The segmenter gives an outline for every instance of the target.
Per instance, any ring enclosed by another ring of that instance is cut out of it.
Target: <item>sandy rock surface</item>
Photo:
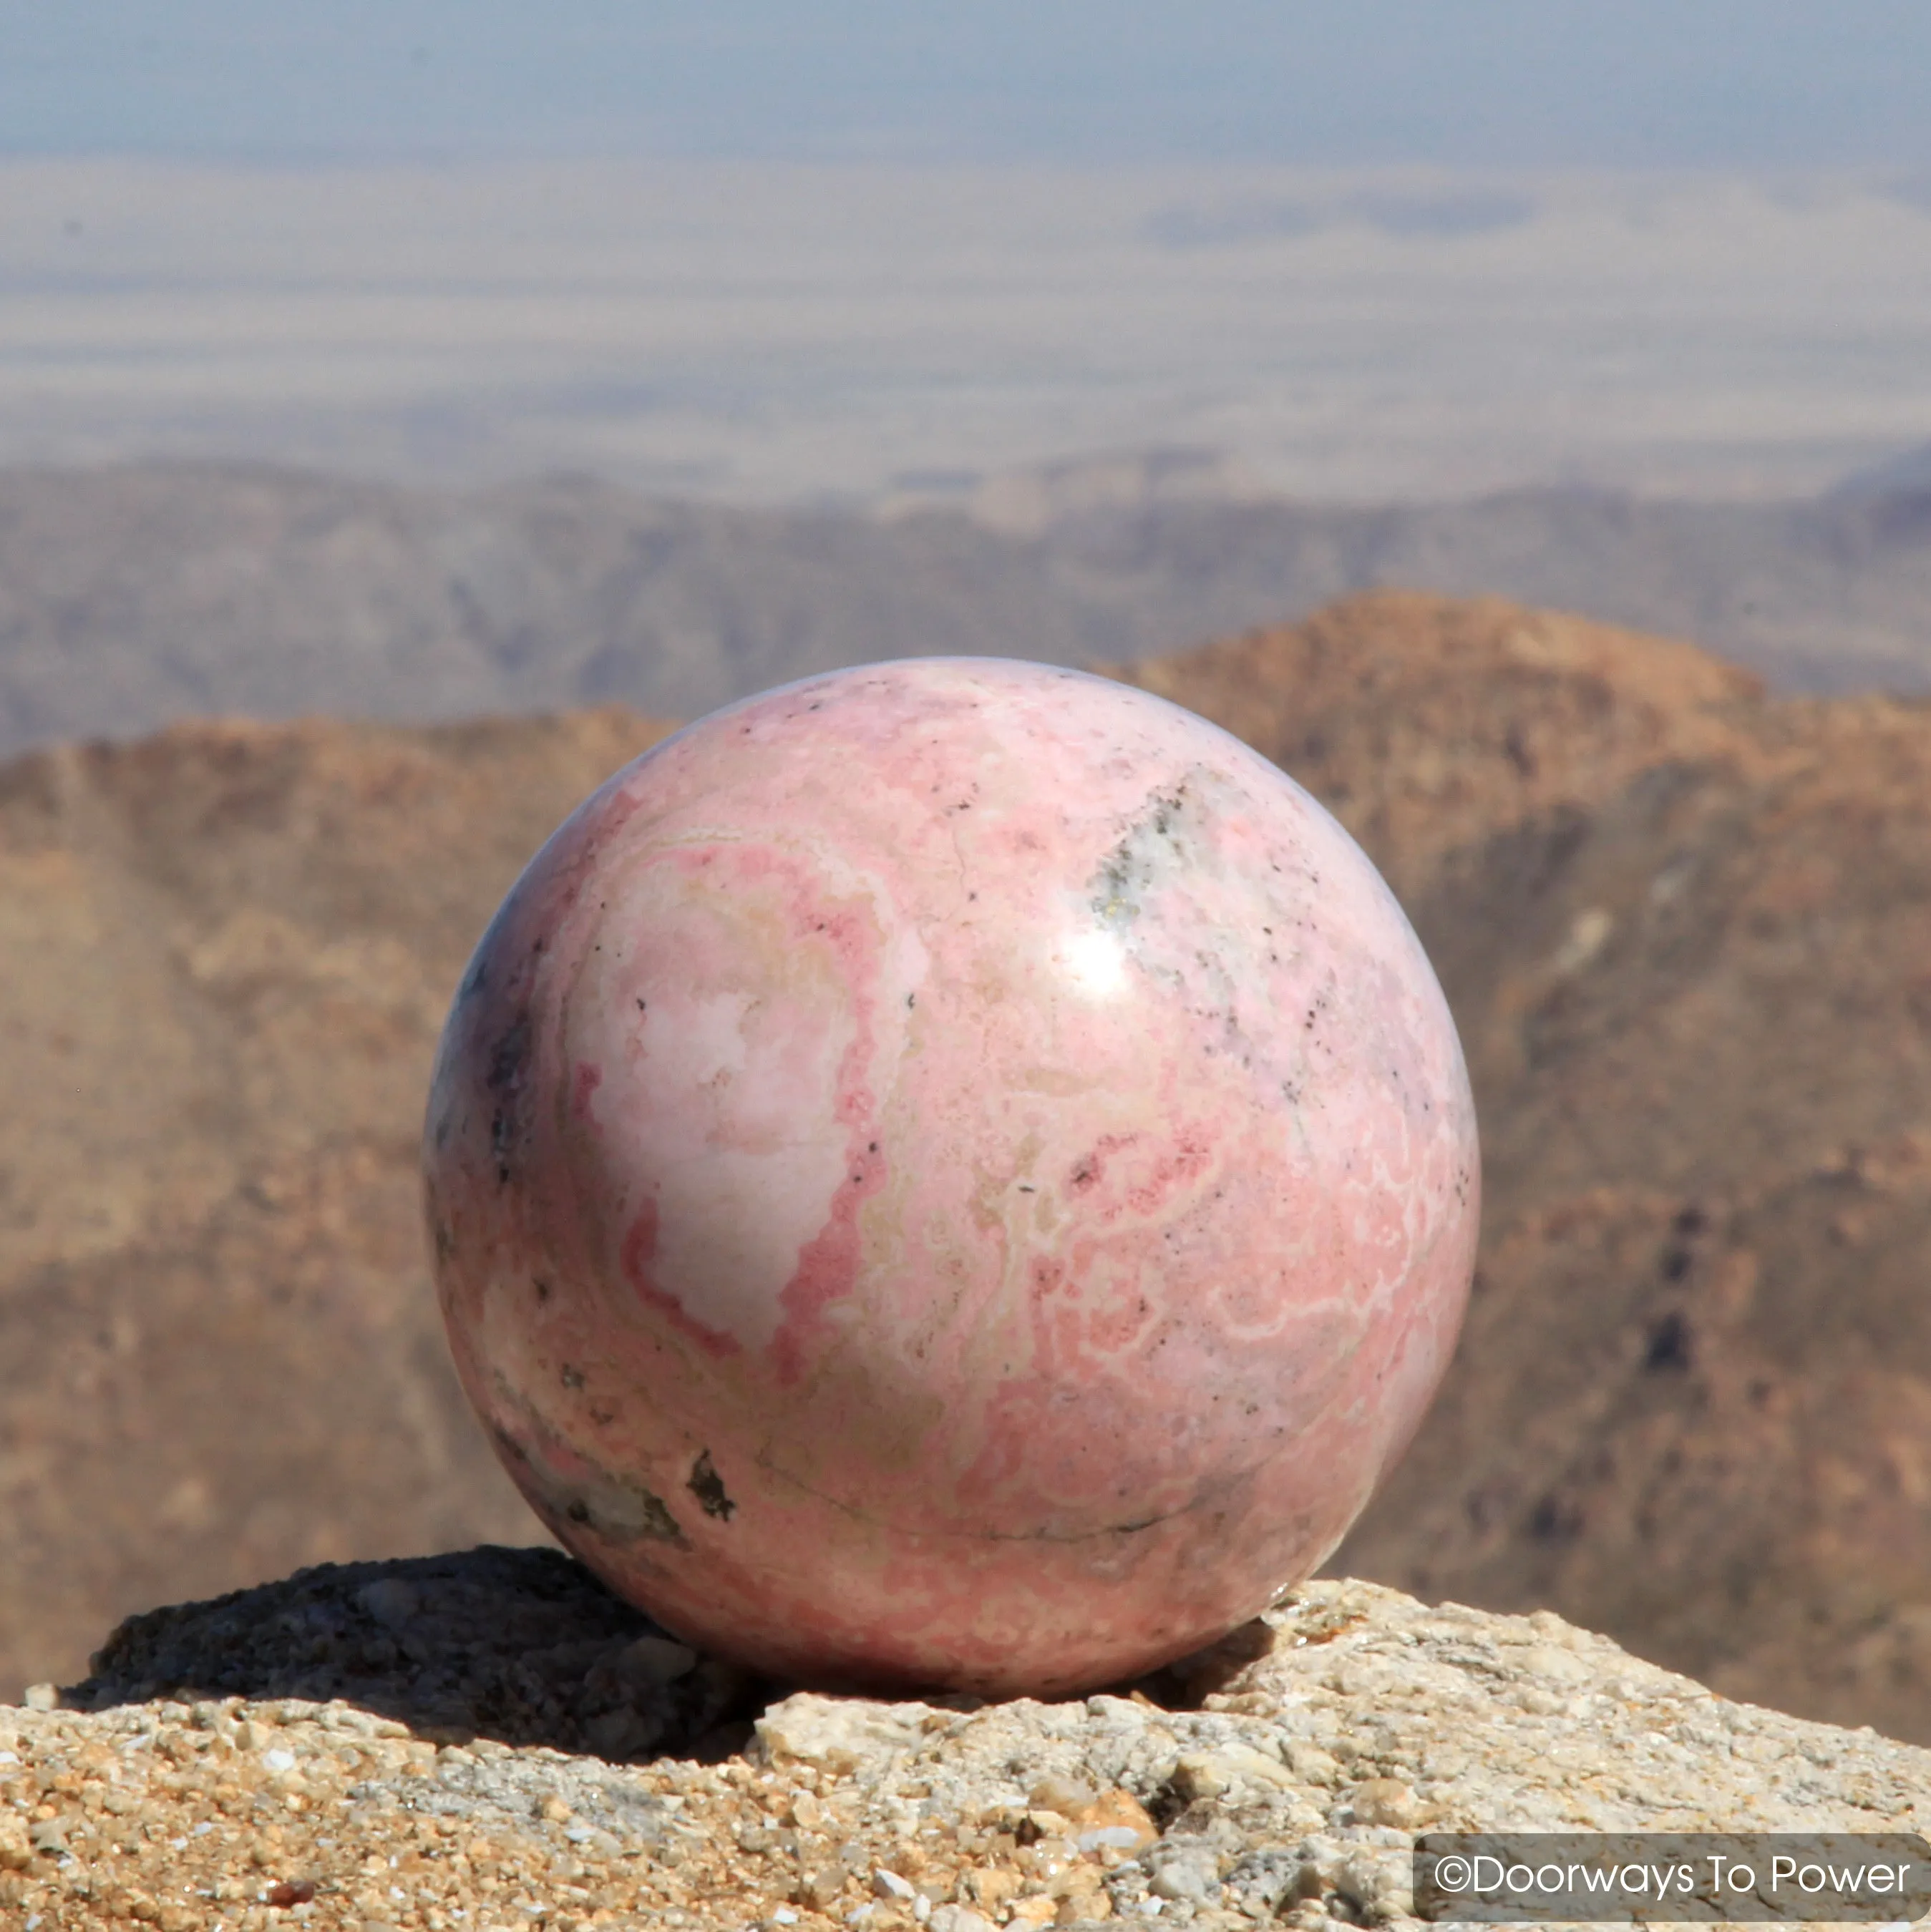
[[[465,1556],[314,1570],[262,1589],[133,1619],[109,1641],[87,1683],[0,1711],[0,1915],[35,1932],[137,1920],[173,1932],[204,1926],[476,1928],[618,1925],[972,1932],[1113,1920],[1203,1928],[1399,1924],[1407,1916],[1412,1838],[1421,1828],[1917,1829],[1931,1828],[1931,1751],[1731,1703],[1544,1612],[1525,1618],[1422,1604],[1375,1585],[1320,1581],[1190,1664],[1137,1686],[1067,1703],[873,1702],[761,1686],[709,1664],[616,1604],[555,1552],[482,1550]]]

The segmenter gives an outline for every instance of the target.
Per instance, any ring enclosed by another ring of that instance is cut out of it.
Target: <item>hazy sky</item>
[[[0,0],[0,151],[162,152],[231,157],[607,152],[1103,162],[1245,160],[1314,164],[1931,170],[1931,5],[1924,0]]]

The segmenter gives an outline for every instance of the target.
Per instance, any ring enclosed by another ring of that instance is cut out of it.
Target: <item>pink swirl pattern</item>
[[[692,725],[611,779],[557,831],[516,884],[479,947],[446,1028],[429,1105],[424,1158],[440,1292],[460,1375],[512,1474],[551,1530],[618,1591],[698,1644],[789,1679],[1053,1694],[1122,1680],[1182,1654],[1254,1614],[1332,1552],[1414,1429],[1452,1350],[1473,1265],[1479,1181],[1475,1119],[1458,1040],[1434,976],[1398,904],[1348,835],[1297,785],[1236,740],[1160,698],[1085,674],[1001,660],[923,659],[835,673],[759,696]]]

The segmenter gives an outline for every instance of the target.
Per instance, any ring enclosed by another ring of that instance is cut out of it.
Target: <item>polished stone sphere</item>
[[[461,1378],[513,1478],[554,1534],[620,1593],[695,1645],[790,1680],[1054,1694],[1122,1681],[1189,1652],[1256,1613],[1332,1551],[1413,1430],[1452,1352],[1470,1282],[1479,1217],[1476,1130],[1456,1031],[1428,962],[1395,898],[1347,832],[1296,784],[1234,738],[1169,702],[1094,676],[1001,659],[887,663],[815,677],[722,710],[656,746],[594,793],[530,862],[477,948],[443,1036],[425,1131],[427,1196],[440,1297]]]

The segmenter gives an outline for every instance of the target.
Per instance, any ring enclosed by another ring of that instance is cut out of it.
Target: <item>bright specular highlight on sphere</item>
[[[1093,676],[1003,660],[925,658],[817,676],[716,712],[642,756],[587,800],[532,861],[479,944],[443,1034],[424,1150],[440,1292],[461,1380],[516,1483],[554,1534],[617,1590],[693,1642],[785,1679],[1054,1694],[1125,1680],[1212,1640],[1313,1570],[1338,1544],[1415,1427],[1452,1352],[1473,1268],[1479,1186],[1473,1110],[1455,1028],[1428,962],[1392,896],[1347,834],[1293,782],[1230,736],[1167,701]]]

